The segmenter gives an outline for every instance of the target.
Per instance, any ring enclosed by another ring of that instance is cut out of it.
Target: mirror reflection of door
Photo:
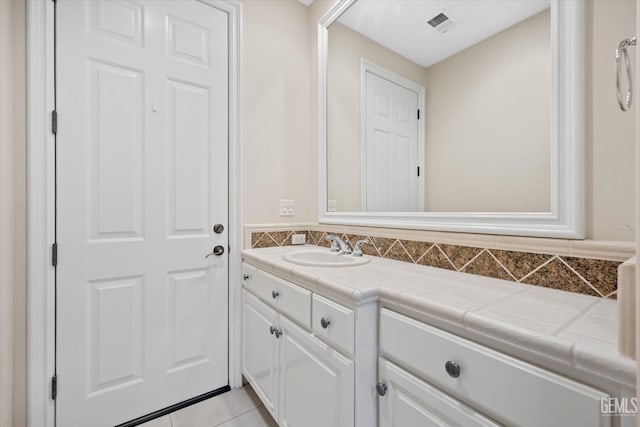
[[[362,158],[364,163],[362,178],[362,206],[364,211],[375,212],[386,212],[393,211],[414,212],[424,210],[424,200],[421,182],[424,178],[424,171],[420,160],[424,151],[424,140],[418,129],[419,117],[419,85],[415,84],[410,85],[403,79],[396,78],[391,72],[376,72],[375,67],[369,66],[363,72],[363,93],[365,97],[361,111],[363,127]]]

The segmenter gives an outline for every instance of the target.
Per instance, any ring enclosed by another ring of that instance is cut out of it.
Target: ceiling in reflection
[[[549,6],[549,0],[522,0],[516,1],[494,0],[397,0],[390,1],[371,0],[359,0],[337,21],[424,67],[429,67],[540,12]],[[445,20],[434,27],[428,22],[434,18],[433,24]]]

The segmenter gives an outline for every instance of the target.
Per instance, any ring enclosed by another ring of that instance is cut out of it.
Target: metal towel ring
[[[636,46],[636,37],[626,39],[622,40],[619,44],[615,54],[616,60],[616,92],[618,104],[622,111],[628,111],[632,103],[632,75],[629,60],[629,55],[627,49],[630,46]],[[624,99],[621,94],[620,84],[622,71],[621,63],[621,57],[624,62],[624,66],[626,71],[628,86]]]

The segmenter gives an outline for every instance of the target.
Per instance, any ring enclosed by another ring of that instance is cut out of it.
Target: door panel
[[[58,380],[57,421],[60,426],[112,426],[227,385],[228,256],[203,258],[217,245],[228,246],[227,234],[213,234],[214,223],[228,224],[227,158],[228,154],[228,14],[196,0],[98,1],[59,0],[56,4],[56,60],[58,124],[57,143],[57,235],[59,262],[57,269],[57,368]]]
[[[284,427],[324,427],[328,426],[347,427],[354,425],[354,363],[285,318],[281,316],[281,325],[284,335],[279,338],[283,341],[281,349],[281,363],[279,413],[279,424]]]
[[[279,340],[270,332],[270,328],[277,326],[277,315],[275,311],[267,306],[247,291],[243,290],[242,353],[242,365],[243,373],[251,385],[273,417],[277,420],[277,415],[279,347]]]
[[[139,381],[142,373],[142,290],[143,276],[94,281],[89,283],[88,290],[89,354],[91,354],[89,372],[89,394],[101,393],[109,389]],[[119,317],[111,319],[110,313],[119,312]]]

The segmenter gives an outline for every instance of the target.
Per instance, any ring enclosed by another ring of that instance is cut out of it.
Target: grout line
[[[458,270],[456,271],[462,272],[466,267],[477,259],[484,251],[489,251],[485,248],[484,248],[473,257]]]
[[[565,261],[560,257],[558,257],[563,264],[567,267],[575,274],[586,284],[591,288],[599,295],[604,298],[604,295],[589,282],[580,274],[574,269]]]
[[[549,259],[522,277],[518,282],[521,283],[530,276],[537,272],[542,268],[553,261],[554,259],[559,258],[556,254]]]
[[[375,242],[375,238],[374,237],[369,235],[365,235],[368,240],[369,238],[370,244],[374,249],[375,253],[377,253],[377,255],[373,255],[382,258],[382,256],[377,246],[374,242]]]
[[[399,243],[401,248],[405,251],[406,255],[408,256],[411,261],[412,264],[415,264],[416,262],[413,258],[400,239],[399,240],[398,238],[397,243]]]
[[[525,292],[529,289],[525,288],[520,290],[519,290],[511,294],[506,295],[490,302],[488,302],[472,310],[467,310],[467,312],[472,312],[476,313],[481,310],[488,308],[493,305],[501,302],[508,299],[519,295]]]
[[[456,266],[451,260],[445,252],[441,249],[437,243],[435,243],[432,248],[433,250],[434,246],[437,250],[439,250],[442,255],[444,255],[445,259],[450,263],[453,268],[454,271],[458,272],[461,270],[458,270]]]
[[[258,408],[253,408],[246,410],[246,411],[232,417],[220,423],[214,425],[213,427],[218,427],[228,423],[252,411],[254,411]]]
[[[421,255],[418,258],[415,262],[415,264],[418,264],[420,260],[426,256],[432,249],[434,245],[433,245],[428,249]]]
[[[618,296],[617,295],[618,290],[617,289],[613,291],[612,292],[605,296],[605,298],[609,298],[614,295]]]
[[[601,301],[595,301],[589,305],[574,316],[573,316],[562,325],[558,327],[558,328],[553,334],[553,336],[557,336],[557,334],[563,332],[572,325],[580,318],[582,317],[589,311]]]
[[[513,278],[513,281],[517,283],[518,281],[515,277],[500,261],[489,249],[486,249],[487,252],[499,265],[501,267],[507,272],[509,276]]]
[[[384,254],[383,253],[379,251],[381,253],[383,258],[386,258],[386,254],[388,254],[391,249],[395,244],[397,242],[399,242],[399,239],[394,239],[393,243],[388,247]],[[388,257],[387,259],[389,259]]]

